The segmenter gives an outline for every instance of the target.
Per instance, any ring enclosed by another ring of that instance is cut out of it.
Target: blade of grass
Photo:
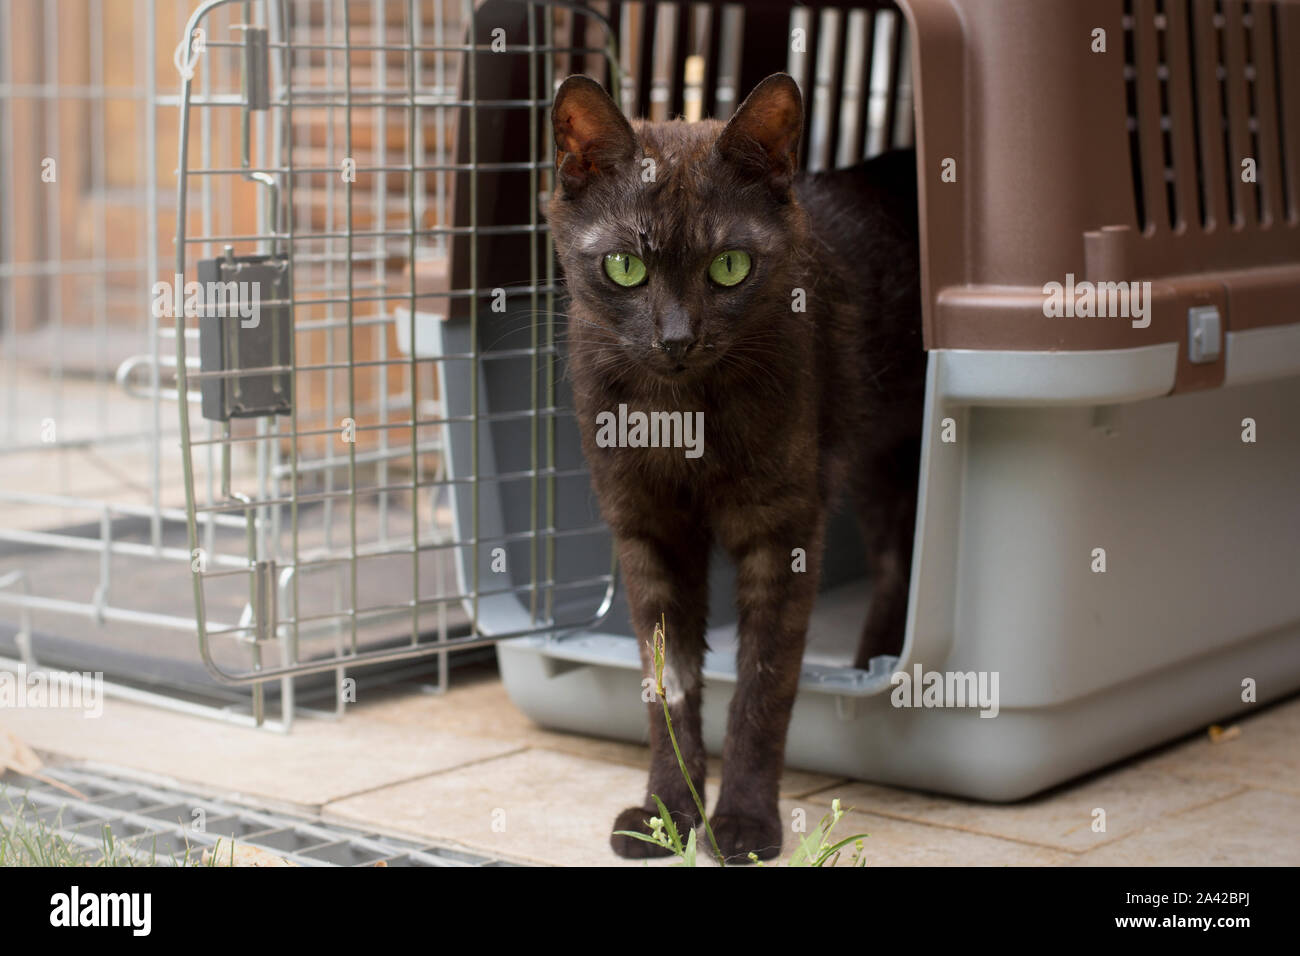
[[[698,864],[696,863],[697,849],[697,837],[696,832],[693,828],[689,834],[688,840],[683,857],[683,865],[690,867],[694,867]]]
[[[688,772],[674,733],[663,683],[663,675],[666,641],[666,618],[661,614],[661,621],[655,628],[652,638],[651,650],[655,674],[655,689],[663,708],[668,734],[678,765],[701,817],[715,855],[720,865],[725,867],[725,860],[719,848],[703,803]]]

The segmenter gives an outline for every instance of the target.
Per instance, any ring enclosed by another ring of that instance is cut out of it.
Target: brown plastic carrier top
[[[1224,379],[1226,348],[1214,361],[1194,365],[1187,359],[1188,309],[1213,304],[1228,332],[1294,323],[1300,287],[1300,0],[897,0],[907,21],[920,186],[925,346],[930,349],[1037,350],[1123,349],[1173,342],[1180,345],[1175,391],[1218,386]],[[1140,329],[1122,318],[1046,318],[1045,283],[1150,283],[1149,325]],[[746,2],[739,86],[742,95],[766,74],[786,68],[791,4],[775,2]],[[528,127],[483,112],[476,134],[480,155],[528,156]],[[479,256],[479,287],[496,285],[528,258],[526,237],[494,237]],[[479,223],[530,201],[523,178],[479,173]],[[519,95],[528,89],[528,66],[519,60],[509,69],[480,70],[480,97]],[[451,286],[470,286],[466,248],[453,246]],[[512,16],[524,23],[523,5],[489,3],[492,25]],[[468,214],[464,182],[456,188],[458,221]],[[714,91],[706,90],[705,114],[715,111]],[[852,5],[863,10],[891,6],[869,2]],[[479,18],[483,42],[488,42],[487,18]],[[621,4],[601,4],[613,16]],[[810,3],[811,11],[840,5]]]
[[[1231,2],[1223,0],[1098,0],[1053,3],[1040,0],[900,0],[913,29],[926,295],[926,347],[997,349],[1105,349],[1180,342],[1176,391],[1222,383],[1225,359],[1194,366],[1185,358],[1188,307],[1216,304],[1228,331],[1296,322],[1295,298],[1300,288],[1300,9],[1296,2]],[[1045,320],[1043,284],[1072,275],[1080,282],[1152,281],[1151,325],[1144,329],[1116,319]],[[956,158],[956,182],[940,181],[940,163]],[[1242,181],[1245,160],[1252,160],[1255,182]]]

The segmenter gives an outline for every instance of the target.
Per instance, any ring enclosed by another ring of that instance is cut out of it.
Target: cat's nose
[[[659,347],[675,362],[680,362],[694,345],[695,341],[694,337],[688,334],[676,334],[667,336],[660,340]]]

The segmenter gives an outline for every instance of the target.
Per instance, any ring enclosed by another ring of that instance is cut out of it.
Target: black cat
[[[643,645],[663,614],[667,624],[667,701],[687,769],[702,794],[706,766],[700,723],[701,670],[708,608],[707,558],[716,541],[737,563],[738,680],[728,719],[721,790],[711,824],[728,861],[777,856],[784,836],[777,802],[785,741],[819,576],[827,511],[843,488],[859,501],[874,592],[856,663],[900,650],[906,613],[923,402],[924,358],[921,337],[915,157],[892,153],[847,170],[813,175],[796,173],[803,107],[796,83],[783,73],[759,83],[729,122],[628,122],[602,88],[588,77],[570,76],[557,91],[553,112],[557,181],[548,216],[570,295],[569,363],[584,448],[603,515],[615,534],[634,625]],[[703,413],[703,454],[693,458],[674,447],[610,447],[597,439],[599,415],[622,406],[646,413]],[[649,705],[652,762],[646,801],[619,814],[613,829],[646,831],[656,793],[683,827],[701,822],[670,745],[659,703]],[[612,846],[622,856],[658,855],[656,846],[615,835]]]

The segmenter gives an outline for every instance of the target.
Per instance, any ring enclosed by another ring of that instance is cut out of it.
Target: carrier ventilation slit
[[[1241,215],[1237,201],[1237,176],[1231,140],[1231,112],[1226,51],[1226,18],[1222,0],[1215,0],[1213,17],[1216,72],[1219,93],[1221,137],[1225,178],[1228,222],[1234,225],[1241,225]]]
[[[1169,25],[1165,10],[1164,0],[1156,0],[1154,21],[1157,59],[1156,74],[1159,96],[1161,151],[1162,170],[1167,201],[1168,223],[1171,229],[1177,229],[1181,225],[1180,210],[1177,189],[1177,172],[1173,151],[1173,120],[1171,106],[1170,74],[1171,70],[1168,53],[1169,37]]]
[[[1279,108],[1282,93],[1276,41],[1277,24],[1276,5],[1255,2],[1250,9],[1248,46],[1252,77],[1252,114],[1254,155],[1258,157],[1258,218],[1261,226],[1268,227],[1279,221],[1286,222],[1288,215],[1287,174],[1285,144],[1285,119]]]
[[[1186,45],[1191,106],[1192,140],[1196,179],[1195,190],[1197,205],[1198,220],[1202,228],[1208,228],[1211,222],[1208,210],[1210,203],[1207,186],[1205,163],[1203,153],[1203,129],[1201,120],[1203,104],[1199,79],[1198,38],[1196,28],[1196,16],[1193,0],[1184,0],[1184,12],[1186,28]]]
[[[1132,0],[1124,0],[1123,15],[1124,50],[1124,74],[1126,101],[1126,118],[1129,141],[1130,162],[1134,192],[1137,223],[1140,231],[1145,231],[1148,224],[1145,195],[1137,98],[1137,72],[1135,22]]]
[[[1243,6],[1241,14],[1242,37],[1244,60],[1243,76],[1247,108],[1247,133],[1250,144],[1250,156],[1256,159],[1257,165],[1262,157],[1261,146],[1261,119],[1259,113],[1259,97],[1257,67],[1254,56],[1255,24],[1254,4],[1248,3]],[[1266,225],[1270,219],[1267,206],[1266,183],[1261,170],[1257,169],[1253,192],[1255,196],[1256,220],[1260,225]]]
[[[1287,107],[1300,108],[1300,103],[1288,103],[1282,56],[1281,36],[1282,28],[1277,5],[1271,5],[1269,10],[1271,29],[1273,75],[1277,129],[1281,198],[1281,214],[1288,222],[1295,223],[1300,217],[1296,193],[1300,188],[1300,183],[1292,182],[1292,171],[1290,163],[1297,159],[1288,153]]]

